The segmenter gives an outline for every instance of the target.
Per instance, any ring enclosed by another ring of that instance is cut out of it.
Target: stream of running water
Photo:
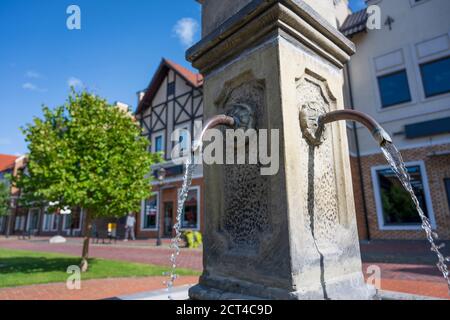
[[[411,183],[411,179],[401,155],[395,145],[387,141],[381,148],[386,159],[403,186],[410,194],[419,215],[422,221],[422,229],[425,231],[427,239],[431,246],[431,250],[436,254],[438,259],[437,266],[445,279],[449,288],[449,296],[450,294],[450,285],[449,272],[447,262],[450,262],[450,257],[446,257],[442,254],[441,250],[445,247],[445,243],[439,244],[435,243],[439,238],[437,233],[433,231],[430,221],[421,208],[419,200],[415,194]]]
[[[176,270],[177,266],[177,259],[180,253],[180,249],[179,245],[181,240],[182,235],[181,230],[181,226],[182,216],[184,208],[184,204],[187,198],[192,181],[192,177],[195,166],[192,157],[188,157],[185,164],[185,172],[183,180],[183,184],[178,197],[176,220],[174,227],[173,227],[176,233],[174,238],[171,241],[171,248],[173,251],[170,258],[171,264],[171,268],[168,274],[169,278],[166,282],[167,287],[168,291],[168,296],[169,300],[172,300],[172,291],[174,282],[177,278]]]
[[[422,227],[426,234],[427,239],[431,246],[431,250],[436,254],[438,259],[437,266],[440,271],[447,282],[450,295],[450,277],[447,262],[450,262],[450,257],[445,257],[441,251],[446,244],[437,244],[438,238],[437,233],[433,231],[431,223],[429,219],[422,210],[419,200],[415,194],[411,183],[411,179],[401,155],[395,145],[387,141],[381,148],[386,159],[403,186],[410,195],[418,213],[422,221]],[[173,251],[170,258],[171,264],[171,269],[168,274],[169,278],[166,282],[168,293],[168,299],[173,300],[171,295],[174,283],[177,278],[176,270],[177,266],[177,258],[180,253],[180,249],[179,244],[181,240],[181,223],[184,206],[192,181],[192,175],[195,167],[192,157],[188,157],[185,164],[185,172],[182,187],[178,197],[178,203],[176,219],[176,223],[174,227],[176,234],[171,243],[171,247]]]

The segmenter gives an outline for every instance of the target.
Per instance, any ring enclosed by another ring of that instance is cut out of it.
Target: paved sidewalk
[[[450,299],[448,286],[441,273],[436,267],[437,257],[430,249],[430,244],[426,241],[373,241],[369,243],[361,243],[361,250],[363,262],[363,270],[367,278],[367,268],[373,264],[381,268],[381,286],[383,290],[395,291],[441,298],[446,299]],[[450,256],[450,243],[446,241],[446,247],[442,250],[445,256]]]
[[[167,278],[163,277],[148,277],[144,278],[129,278],[107,279],[102,279],[82,281],[81,290],[68,290],[65,283],[59,283],[28,286],[13,288],[0,289],[0,300],[94,300],[115,298],[121,296],[156,290],[161,290],[165,288],[164,282]],[[198,277],[192,276],[187,276],[178,278],[175,286],[190,285],[198,283]]]
[[[156,247],[153,242],[130,242],[118,242],[118,244],[105,245],[101,244],[90,244],[90,257],[149,264],[167,266],[171,266],[170,257],[173,251],[167,247]],[[22,250],[59,253],[77,256],[81,255],[82,247],[82,243],[81,239],[69,239],[67,243],[63,244],[52,244],[48,243],[48,238],[37,238],[30,240],[17,240],[17,238],[0,238],[0,248],[5,248],[17,250]],[[183,268],[187,268],[202,271],[202,251],[197,249],[193,250],[189,249],[183,249],[177,260],[178,267]],[[147,243],[147,246],[143,245]]]
[[[364,242],[361,246],[363,261],[363,270],[365,274],[369,266],[376,265],[380,267],[382,280],[381,285],[383,290],[387,290],[449,299],[447,284],[435,265],[436,261],[435,255],[430,251],[427,243],[420,241],[379,241],[368,244]],[[155,247],[153,239],[148,241],[125,242],[109,245],[91,245],[90,252],[92,257],[152,264],[166,266],[170,265],[169,257],[172,252],[167,246],[161,247]],[[43,238],[28,240],[19,240],[15,238],[5,239],[0,237],[0,248],[5,248],[46,252],[55,252],[78,256],[81,251],[81,239],[69,239],[68,243],[55,245],[50,244]],[[183,249],[178,259],[179,267],[187,268],[202,271],[202,251]],[[119,292],[111,296],[125,295],[152,290],[147,288],[143,288],[137,285],[140,280],[123,279],[119,281],[118,289],[124,288],[124,292]],[[108,284],[117,280],[92,280],[105,287],[113,286],[114,291],[115,285]],[[19,294],[14,292],[25,290],[27,292],[32,289],[19,288],[8,292]],[[58,285],[48,285],[49,291],[54,286],[58,289]],[[0,290],[0,300],[5,290],[11,289]],[[450,255],[448,247],[445,252],[447,256]],[[126,293],[127,288],[135,290]],[[86,290],[86,295],[90,297],[90,293]],[[99,298],[107,298],[104,294]],[[178,282],[177,286],[185,283]],[[109,294],[108,289],[103,289]],[[72,297],[72,293],[67,298]],[[129,281],[130,285],[125,284]]]

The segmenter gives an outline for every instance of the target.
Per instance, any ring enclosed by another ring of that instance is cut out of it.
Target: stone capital
[[[355,45],[343,35],[304,1],[300,0],[252,0],[236,13],[208,34],[202,40],[187,51],[187,59],[202,72],[206,74],[211,70],[237,57],[242,53],[277,37],[282,37],[303,48],[311,51],[324,58],[330,63],[341,69],[355,51]]]

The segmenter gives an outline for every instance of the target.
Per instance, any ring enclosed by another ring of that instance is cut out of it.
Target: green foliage
[[[388,189],[382,189],[381,195],[383,208],[384,213],[388,216],[390,221],[395,222],[401,222],[405,223],[418,221],[419,218],[416,213],[414,205],[409,194],[404,190],[402,186],[393,185]]]
[[[10,197],[10,189],[7,183],[0,181],[0,217],[3,216],[7,215],[9,213]]]
[[[29,158],[26,172],[17,178],[17,185],[21,188],[28,202],[40,200],[57,201],[66,206],[78,206],[88,210],[92,218],[103,216],[120,216],[139,209],[140,201],[150,195],[150,178],[147,178],[151,165],[160,160],[159,155],[152,155],[147,152],[149,140],[141,135],[141,129],[130,115],[107,103],[107,101],[92,94],[72,92],[66,104],[52,110],[43,106],[43,119],[37,118],[23,130],[29,145]]]

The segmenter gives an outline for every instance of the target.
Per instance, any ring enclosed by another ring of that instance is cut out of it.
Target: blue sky
[[[136,92],[146,87],[163,56],[189,67],[188,63],[184,61],[184,50],[199,39],[200,5],[193,0],[129,0],[125,1],[113,0],[0,0],[0,38],[2,42],[0,53],[0,153],[19,154],[27,151],[23,136],[19,128],[30,122],[34,116],[40,116],[41,105],[45,104],[51,107],[63,104],[69,92],[69,85],[73,85],[77,88],[86,88],[112,101],[121,101],[136,107]],[[81,9],[81,30],[68,30],[66,26],[67,15],[66,10],[70,4],[77,4]],[[357,10],[363,6],[363,0],[352,0],[352,9]]]

